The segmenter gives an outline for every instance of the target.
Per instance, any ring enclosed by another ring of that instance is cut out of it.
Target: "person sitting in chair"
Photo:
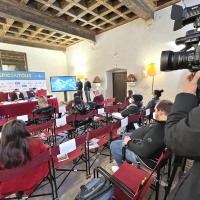
[[[104,98],[99,89],[96,89],[95,92],[95,96],[93,100],[93,102],[97,102],[95,103],[99,102],[103,102],[104,100]],[[103,105],[97,105],[97,108],[102,108],[105,106]]]
[[[168,114],[169,114],[173,104],[170,100],[162,100],[156,104],[155,109],[154,115],[155,121],[151,123],[144,127],[137,129],[132,132],[125,133],[122,138],[122,140],[118,140],[111,142],[110,147],[113,158],[115,159],[118,166],[113,166],[111,171],[115,172],[122,164],[122,147],[126,144],[128,148],[126,151],[126,158],[133,163],[136,164],[139,162],[144,164],[152,169],[155,167],[156,163],[154,160],[158,159],[165,147],[164,140],[164,133],[165,133],[164,129]]]
[[[30,133],[27,131],[25,123],[21,120],[11,120],[4,125],[2,129],[2,133],[0,143],[0,170],[9,169],[24,165],[33,158],[39,155],[47,149],[47,146],[43,143],[41,139],[36,137],[32,137]],[[26,195],[26,191],[31,192],[33,191],[34,187],[33,181],[38,180],[39,184],[41,177],[47,176],[48,172],[48,164],[46,163],[39,166],[35,169],[28,173],[16,178],[13,174],[13,179],[7,180],[1,183],[0,184],[0,196],[2,196],[15,193],[19,196],[23,195],[24,192]],[[18,193],[19,191],[19,187],[23,192]],[[37,178],[35,178],[35,174],[37,174]]]
[[[32,112],[35,114],[44,114],[48,116],[46,117],[37,118],[34,122],[35,124],[39,124],[44,123],[51,120],[52,116],[53,112],[54,114],[55,107],[51,105],[48,104],[47,100],[44,96],[40,96],[38,99],[38,104]]]
[[[30,93],[30,98],[32,98],[33,96],[33,98],[37,97],[37,90],[38,89],[34,88],[33,89]]]
[[[122,116],[125,117],[126,117],[133,114],[137,114],[141,113],[142,110],[141,110],[143,103],[142,104],[143,96],[139,94],[134,94],[134,96],[133,94],[129,100],[130,105],[125,108],[127,109],[124,109],[121,113]]]
[[[11,101],[24,100],[24,97],[23,93],[18,90],[20,89],[15,89],[13,95],[12,93]]]

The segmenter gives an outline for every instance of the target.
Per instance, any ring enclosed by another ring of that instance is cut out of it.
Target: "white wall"
[[[76,67],[84,69],[87,77],[92,82],[95,76],[99,76],[102,80],[102,86],[104,90],[104,95],[108,95],[107,90],[111,91],[111,85],[106,86],[106,82],[110,84],[109,80],[106,80],[106,71],[113,69],[116,63],[118,68],[127,69],[127,74],[133,73],[138,80],[136,86],[132,88],[137,93],[141,93],[144,97],[144,105],[151,99],[151,89],[152,77],[142,78],[142,71],[146,69],[147,65],[153,62],[157,63],[159,69],[159,66],[161,51],[166,50],[179,51],[182,47],[177,47],[174,42],[176,38],[184,36],[187,30],[193,29],[192,25],[187,26],[178,31],[173,32],[173,22],[170,18],[171,11],[171,7],[155,12],[155,19],[151,28],[148,27],[142,19],[139,19],[101,34],[96,37],[97,42],[94,49],[90,42],[84,41],[68,48],[66,52],[68,69],[69,75],[74,75],[76,72]],[[155,76],[155,80],[154,89],[165,89],[162,98],[174,100],[175,95],[182,90],[183,81],[188,73],[188,70],[180,70],[166,73],[162,72],[159,75]],[[186,6],[191,6],[199,3],[195,0],[185,0]]]
[[[56,51],[37,48],[28,47],[16,45],[0,43],[0,49],[4,50],[8,50],[27,53],[26,54],[27,58],[28,68],[29,71],[38,72],[45,72],[46,75],[47,85],[48,92],[55,95],[58,97],[59,101],[63,101],[64,100],[64,96],[63,92],[59,92],[53,93],[51,92],[50,83],[50,76],[58,76],[67,75],[67,65],[65,52]]]

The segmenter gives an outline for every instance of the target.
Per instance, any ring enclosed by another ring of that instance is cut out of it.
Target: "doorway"
[[[116,101],[115,101],[116,103],[120,102],[123,103],[126,96],[127,87],[126,80],[127,76],[127,72],[113,72],[113,97],[116,97]]]

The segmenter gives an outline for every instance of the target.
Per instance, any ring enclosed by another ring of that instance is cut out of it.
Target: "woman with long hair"
[[[32,137],[30,133],[27,131],[26,126],[24,122],[20,120],[12,120],[3,125],[2,132],[0,142],[0,170],[9,169],[23,165],[24,165],[34,157],[37,156],[47,149],[47,146],[43,143],[41,139],[36,137]],[[20,188],[20,191],[31,190],[34,186],[35,182],[32,184],[31,177],[37,173],[37,177],[34,177],[34,182],[36,178],[39,182],[41,176],[42,177],[48,174],[48,170],[47,163],[38,167],[27,174],[0,183],[0,196],[6,194],[15,193],[19,192],[18,188]]]

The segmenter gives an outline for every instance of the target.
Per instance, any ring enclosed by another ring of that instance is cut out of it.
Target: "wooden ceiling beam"
[[[95,41],[95,32],[93,31],[86,30],[85,28],[77,26],[71,23],[67,22],[64,21],[55,17],[50,16],[33,9],[30,8],[24,5],[20,4],[15,0],[8,0],[10,1],[5,0],[1,0],[0,3],[0,16],[13,19],[17,21],[20,21],[24,23],[27,23],[34,26],[52,31],[54,31],[61,34],[66,34],[79,37],[79,38],[84,39],[82,38],[87,39],[93,41]]]
[[[145,21],[149,19],[154,19],[154,11],[145,0],[120,0],[120,2],[133,12],[139,17],[145,20]]]
[[[33,47],[46,49],[53,50],[61,51],[65,52],[66,51],[66,47],[61,45],[55,45],[51,43],[52,44],[44,43],[43,43],[39,41],[38,42],[30,40],[30,41],[24,39],[11,37],[7,36],[3,36],[5,37],[0,37],[0,41],[1,43],[5,43],[19,45]]]

